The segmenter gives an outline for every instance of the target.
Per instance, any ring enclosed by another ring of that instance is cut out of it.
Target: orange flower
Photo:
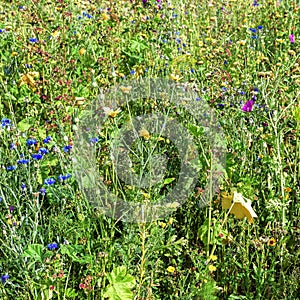
[[[83,48],[82,47],[79,51],[79,54],[82,55],[87,51]]]

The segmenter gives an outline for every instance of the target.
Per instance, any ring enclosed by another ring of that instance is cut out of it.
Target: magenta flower
[[[243,105],[242,110],[242,111],[247,112],[248,112],[252,111],[254,103],[254,100],[249,100]]]
[[[291,43],[295,43],[295,38],[294,34],[290,34],[289,37]]]

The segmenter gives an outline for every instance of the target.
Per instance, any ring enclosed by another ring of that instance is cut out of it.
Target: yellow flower
[[[148,131],[149,130],[143,129],[139,131],[139,136],[144,138],[145,140],[149,140],[150,139],[150,135]]]
[[[168,272],[170,273],[174,273],[175,272],[175,268],[173,266],[169,266],[167,269]]]
[[[267,245],[272,247],[276,245],[276,240],[274,238],[270,238],[267,243]]]
[[[51,36],[55,38],[58,37],[60,35],[60,31],[55,31],[50,35],[53,35]]]
[[[110,19],[110,16],[108,14],[104,13],[102,15],[102,19],[105,20],[105,21]]]
[[[169,225],[172,225],[174,221],[174,218],[171,217],[168,222]]]
[[[184,77],[180,77],[178,74],[174,75],[176,74],[171,74],[170,76],[170,80],[171,79],[175,81],[178,81],[182,79]]]
[[[159,225],[163,228],[165,228],[167,224],[163,222],[159,222]]]
[[[210,260],[215,261],[217,260],[217,256],[215,255],[211,255],[210,258]]]
[[[12,52],[11,55],[12,56],[14,57],[18,55],[18,53],[16,52]]]
[[[288,54],[292,55],[290,56],[295,56],[296,54],[297,53],[293,50],[288,50]]]
[[[83,97],[75,97],[76,105],[79,106],[83,105],[84,103],[85,98]]]
[[[132,86],[126,86],[128,87],[122,86],[120,86],[120,90],[124,93],[129,94],[132,88]]]
[[[245,45],[246,44],[246,40],[243,40],[236,42],[240,45]]]
[[[209,265],[208,268],[210,272],[212,272],[216,271],[217,268],[215,266],[211,265]]]
[[[87,51],[83,48],[82,47],[79,51],[79,54],[82,55]]]
[[[108,107],[104,107],[103,109],[105,114],[108,115],[108,116],[113,118],[117,116],[117,114],[121,112],[122,111],[118,108],[117,110],[114,110]]]
[[[31,88],[35,88],[35,82],[34,77],[38,77],[39,75],[39,73],[37,72],[30,72],[26,74],[24,74],[22,75],[20,80],[19,82],[19,86],[21,86],[25,84],[29,85]]]

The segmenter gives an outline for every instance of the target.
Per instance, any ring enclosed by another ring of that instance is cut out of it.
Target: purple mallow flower
[[[295,43],[295,38],[294,34],[290,34],[289,37],[291,43]]]
[[[254,100],[249,100],[243,105],[242,110],[242,111],[247,112],[248,112],[252,111],[254,103]]]

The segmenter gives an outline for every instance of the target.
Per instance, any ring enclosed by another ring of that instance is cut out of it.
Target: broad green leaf
[[[122,266],[118,267],[113,269],[113,270],[107,277],[110,283],[109,284],[104,294],[104,298],[109,298],[109,300],[132,300],[133,298],[133,294],[131,290],[135,285],[136,284],[135,280],[133,276],[129,274],[127,274],[126,268],[125,266]]]
[[[23,256],[25,257],[29,257],[35,260],[37,260],[41,262],[43,261],[42,258],[42,253],[43,245],[39,244],[31,244],[33,245],[29,245],[27,249],[24,251]]]

